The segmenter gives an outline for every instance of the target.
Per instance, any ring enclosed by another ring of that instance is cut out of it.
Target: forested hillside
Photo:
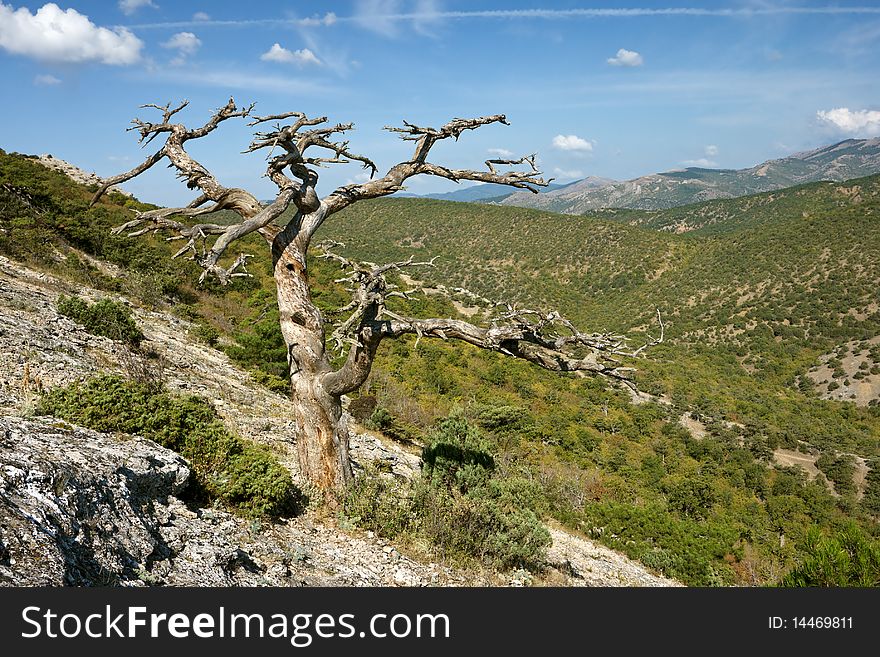
[[[810,528],[829,538],[846,531],[876,537],[880,484],[874,465],[880,453],[880,412],[877,407],[821,399],[806,374],[842,346],[865,344],[866,377],[880,361],[868,342],[878,335],[877,280],[877,177],[836,185],[822,184],[670,211],[674,215],[622,213],[582,218],[521,209],[417,199],[390,199],[358,203],[322,227],[322,236],[343,242],[345,255],[375,262],[438,257],[435,264],[398,281],[403,289],[426,288],[396,302],[410,314],[481,317],[487,303],[463,292],[442,295],[439,285],[465,288],[481,297],[562,310],[583,329],[627,331],[635,344],[656,333],[655,308],[666,323],[666,340],[638,362],[639,403],[625,388],[611,390],[598,380],[555,374],[461,344],[411,339],[384,345],[368,384],[348,407],[357,420],[406,444],[431,446],[432,436],[462,421],[480,449],[491,455],[493,472],[467,504],[504,499],[591,536],[670,576],[698,585],[775,583],[817,555]],[[89,210],[88,190],[20,155],[0,155],[0,254],[103,289],[122,292],[138,304],[168,307],[197,323],[204,340],[224,350],[270,388],[284,390],[287,367],[265,246],[252,238],[251,278],[197,289],[195,267],[169,257],[178,244],[110,236],[110,228],[131,218],[127,209],[148,207],[117,195]],[[408,531],[400,517],[413,509],[378,480],[364,480],[375,504],[348,508],[349,520],[388,535]],[[346,302],[335,264],[314,256],[309,263],[317,299],[326,315]],[[818,475],[786,465],[799,455],[817,467]],[[650,229],[669,224],[696,228],[680,234]]]

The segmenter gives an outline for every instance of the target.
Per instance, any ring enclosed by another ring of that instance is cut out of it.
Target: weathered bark
[[[644,348],[628,351],[621,336],[582,333],[558,314],[509,309],[483,328],[456,319],[422,319],[401,317],[385,308],[388,297],[407,295],[386,280],[385,273],[408,266],[432,264],[407,261],[381,266],[355,263],[325,248],[325,257],[333,258],[352,273],[345,279],[354,298],[342,311],[351,313],[330,335],[336,349],[349,348],[344,366],[334,370],[326,350],[325,319],[311,299],[306,259],[313,234],[328,217],[357,201],[385,196],[404,188],[406,180],[417,175],[431,175],[455,181],[467,180],[496,183],[537,192],[536,186],[545,186],[533,155],[517,159],[486,160],[486,171],[447,168],[427,161],[433,144],[444,139],[457,139],[466,131],[497,123],[508,125],[504,115],[454,120],[437,129],[404,122],[403,128],[386,128],[415,143],[412,157],[391,167],[383,177],[374,178],[378,168],[369,158],[350,152],[348,142],[331,139],[352,129],[352,124],[318,127],[327,122],[327,117],[309,118],[297,111],[261,117],[251,115],[253,107],[238,108],[232,99],[199,128],[193,130],[170,120],[187,105],[145,105],[163,112],[160,124],[136,119],[132,122],[144,145],[164,134],[165,144],[136,168],[108,179],[92,199],[95,204],[111,185],[133,179],[166,157],[189,187],[202,193],[186,207],[159,209],[141,213],[114,231],[136,236],[149,232],[171,232],[170,240],[188,240],[174,257],[189,254],[204,270],[200,281],[213,274],[225,285],[231,278],[250,275],[246,270],[247,254],[241,254],[230,264],[220,265],[229,245],[252,232],[259,232],[271,246],[281,330],[287,348],[299,464],[303,476],[332,499],[352,481],[348,432],[341,404],[342,395],[357,390],[368,378],[380,340],[408,334],[445,339],[457,339],[562,372],[581,372],[624,380],[629,369],[618,359],[637,356]],[[251,117],[250,126],[276,121],[272,129],[258,133],[246,152],[269,149],[266,176],[279,188],[275,201],[264,207],[246,190],[225,187],[184,149],[187,141],[208,135],[227,119]],[[317,196],[317,167],[355,161],[370,171],[370,181],[340,187],[322,199]],[[173,217],[192,220],[222,210],[233,210],[242,220],[231,225],[204,223],[189,225]],[[298,211],[283,229],[276,221],[292,203]],[[499,171],[496,167],[514,167],[527,164],[528,170]],[[313,156],[308,149],[329,151],[331,156]]]
[[[323,383],[323,377],[332,370],[325,348],[324,319],[311,298],[306,260],[308,240],[302,226],[321,222],[316,213],[306,214],[297,213],[285,229],[276,235],[272,244],[273,261],[281,330],[287,349],[291,386],[291,396],[295,414],[297,456],[302,476],[323,491],[342,491],[351,480],[352,472],[349,457],[349,436],[342,412],[341,395],[327,390]]]

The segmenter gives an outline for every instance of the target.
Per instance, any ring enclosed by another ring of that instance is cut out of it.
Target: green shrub
[[[711,482],[706,477],[698,476],[684,479],[671,484],[666,489],[667,499],[670,508],[684,516],[692,517],[699,520],[707,517],[716,501],[716,497]]]
[[[391,538],[418,531],[418,511],[413,507],[411,485],[381,475],[377,468],[368,468],[349,488],[343,502],[343,509],[346,516],[353,522],[364,529],[371,530],[382,536]]]
[[[851,522],[832,536],[823,536],[818,527],[814,527],[808,532],[805,543],[806,558],[780,581],[779,585],[786,587],[871,587],[880,586],[880,542],[868,536],[854,523]]]
[[[848,454],[842,454],[836,455],[825,452],[823,452],[816,461],[817,468],[821,471],[833,482],[835,491],[842,495],[853,494],[857,491],[854,482],[856,466],[854,457]]]
[[[181,396],[162,391],[157,392],[148,386],[112,376],[102,376],[89,381],[50,391],[39,402],[38,413],[52,415],[101,432],[119,432],[144,436],[178,453],[191,463],[195,483],[188,495],[197,502],[218,501],[234,511],[247,516],[273,518],[295,514],[304,502],[302,494],[293,483],[289,473],[266,448],[243,440],[228,431],[209,403],[197,396]]]
[[[539,517],[543,496],[534,482],[499,474],[484,435],[459,415],[453,415],[440,422],[423,452],[423,471],[421,477],[410,483],[399,483],[370,470],[350,488],[343,504],[344,513],[357,524],[389,538],[406,537],[428,543],[437,556],[456,562],[477,561],[497,569],[527,568],[533,570],[542,567],[551,538]]]
[[[215,327],[203,320],[196,322],[191,331],[192,334],[212,347],[216,346],[220,335],[219,331]]]
[[[126,306],[109,299],[102,299],[94,304],[90,304],[81,298],[61,295],[57,303],[58,312],[68,317],[85,328],[90,334],[107,337],[136,347],[145,337],[132,318],[131,312]]]
[[[277,375],[258,368],[253,368],[249,370],[250,376],[255,382],[276,393],[286,396],[290,394],[291,386],[289,379]]]
[[[402,442],[413,442],[417,436],[416,432],[413,428],[402,422],[388,410],[382,407],[378,407],[372,413],[366,423],[367,427],[381,432],[393,439]]]

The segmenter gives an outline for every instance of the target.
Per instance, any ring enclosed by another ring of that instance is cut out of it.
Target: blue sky
[[[506,2],[435,0],[373,0],[310,3],[143,0],[34,2],[0,1],[0,68],[6,101],[0,105],[0,147],[10,151],[52,154],[105,176],[131,168],[147,155],[126,128],[133,117],[152,118],[139,104],[191,101],[179,118],[189,124],[201,124],[232,95],[241,103],[256,102],[258,115],[295,110],[356,124],[349,136],[352,150],[372,157],[382,170],[409,156],[410,146],[381,128],[408,120],[420,125],[441,125],[453,117],[506,113],[512,126],[491,126],[465,134],[458,143],[437,145],[432,161],[449,166],[479,168],[488,156],[537,153],[544,174],[564,180],[594,175],[620,179],[686,166],[743,167],[849,137],[880,135],[880,2],[864,0],[852,4],[758,0],[722,2]],[[250,140],[250,127],[229,121],[208,139],[191,143],[191,151],[227,185],[247,187],[261,197],[271,197],[274,187],[261,176],[264,167],[261,154],[240,155]],[[187,201],[193,195],[163,168],[126,185],[142,199],[168,206]],[[361,168],[353,164],[323,170],[319,194],[358,178]],[[423,193],[453,189],[454,183],[422,177],[410,180],[409,192]]]

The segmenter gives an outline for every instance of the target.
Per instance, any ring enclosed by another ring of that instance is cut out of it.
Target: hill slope
[[[166,259],[172,251],[162,241],[114,239],[107,229],[129,214],[122,208],[136,202],[114,197],[89,210],[90,190],[42,167],[35,159],[0,152],[0,254],[0,279],[0,434],[13,439],[0,445],[0,465],[7,475],[0,511],[0,543],[9,558],[0,565],[0,585],[265,585],[405,586],[522,584],[533,577],[473,568],[473,563],[444,563],[418,546],[354,528],[355,519],[341,516],[338,523],[319,509],[269,523],[239,517],[218,508],[205,509],[179,499],[181,491],[192,488],[189,463],[147,439],[130,440],[32,416],[41,393],[110,372],[176,393],[194,393],[201,397],[236,435],[265,446],[296,479],[295,434],[291,401],[256,382],[271,384],[274,361],[272,328],[278,333],[277,320],[265,305],[273,291],[261,287],[270,264],[258,255],[255,278],[222,289],[194,290],[184,283],[194,272]],[[555,526],[539,581],[566,586],[675,586],[679,583],[657,575],[626,556]],[[116,299],[130,308],[145,340],[137,347],[92,334],[59,311],[59,293],[87,299]],[[383,472],[398,480],[416,479],[420,466],[418,453],[352,421],[352,456],[358,472]],[[114,531],[88,532],[62,544],[50,538],[59,521],[73,527],[92,523],[96,507]],[[316,294],[333,298],[331,273],[317,270]],[[157,286],[167,267],[174,268],[178,285]],[[241,369],[248,365],[254,349],[265,371]],[[119,481],[118,471],[132,472],[133,482]],[[141,266],[158,277],[140,280]],[[66,472],[66,477],[44,476],[45,472]],[[106,395],[101,404],[115,403]]]
[[[626,208],[648,210],[659,210],[708,200],[732,198],[823,180],[842,181],[880,172],[880,138],[864,140],[851,139],[832,145],[765,162],[756,166],[741,170],[692,168],[648,175],[628,181],[613,183],[596,188],[581,188],[576,184],[563,189],[539,195],[518,192],[499,201],[505,205],[537,208],[570,214],[581,214],[601,208]]]
[[[677,235],[604,221],[518,209],[415,199],[389,199],[359,204],[328,222],[321,231],[347,243],[350,254],[374,261],[438,254],[437,269],[411,273],[424,280],[425,294],[395,301],[398,312],[420,316],[458,316],[456,307],[436,285],[465,285],[487,297],[515,299],[535,307],[559,306],[586,328],[646,329],[659,305],[668,324],[667,341],[637,365],[644,394],[632,405],[629,395],[591,379],[553,375],[523,363],[451,342],[403,340],[384,343],[369,381],[348,407],[354,418],[407,445],[425,444],[439,419],[463,418],[483,437],[500,474],[492,495],[512,495],[544,515],[689,584],[773,583],[808,553],[807,529],[814,525],[829,533],[850,518],[876,534],[880,494],[875,468],[880,420],[875,409],[820,400],[797,378],[829,348],[876,332],[871,313],[845,313],[862,302],[864,287],[840,284],[863,270],[870,281],[876,266],[852,247],[852,238],[874,240],[871,223],[854,211],[815,217],[808,232],[795,216],[753,225],[745,219],[736,230],[714,235],[698,231]],[[123,208],[137,202],[115,197],[88,211],[88,193],[28,160],[0,156],[0,188],[10,202],[0,205],[0,251],[107,293],[130,292],[136,302],[171,310],[194,324],[192,329],[268,385],[284,391],[286,360],[279,338],[269,259],[258,239],[248,243],[254,276],[221,288],[194,289],[187,263],[163,259],[171,250],[165,242],[108,237],[106,229],[127,215]],[[379,488],[374,509],[352,514],[379,536],[391,536],[409,497]],[[340,275],[329,262],[312,258],[309,265],[315,299],[327,317],[348,298],[333,282]],[[814,260],[828,249],[817,285],[801,298],[786,277],[801,259]],[[802,336],[775,304],[777,287],[787,303],[804,307]],[[827,302],[840,304],[845,317],[809,308]],[[753,317],[727,331],[743,304]],[[743,292],[730,303],[730,286],[736,275]],[[786,466],[806,461],[807,472]],[[850,469],[850,453],[864,460]],[[31,312],[19,301],[17,313]]]
[[[758,388],[770,399],[795,395],[779,408],[788,409],[770,423],[780,435],[793,435],[790,427],[804,424],[804,407],[816,403],[796,392],[795,384],[819,356],[851,340],[866,340],[880,333],[876,293],[880,265],[874,255],[880,248],[878,177],[864,180],[858,202],[849,190],[820,183],[774,195],[705,204],[697,214],[730,213],[751,217],[725,234],[693,233],[678,235],[623,226],[593,218],[557,215],[530,210],[443,204],[437,201],[389,200],[354,207],[325,226],[327,235],[345,240],[352,256],[375,260],[398,260],[409,256],[438,256],[436,267],[423,275],[439,284],[465,287],[483,296],[549,308],[555,306],[590,330],[649,331],[655,307],[666,317],[668,344],[661,352],[667,364],[645,363],[646,386],[664,381],[663,389],[669,396],[700,402],[716,416],[729,420],[767,421],[767,409],[754,396]],[[829,432],[835,439],[816,435],[808,442],[817,446],[837,441],[869,451],[864,455],[880,455],[879,425],[864,433],[849,422]],[[807,416],[825,413],[820,403]]]

